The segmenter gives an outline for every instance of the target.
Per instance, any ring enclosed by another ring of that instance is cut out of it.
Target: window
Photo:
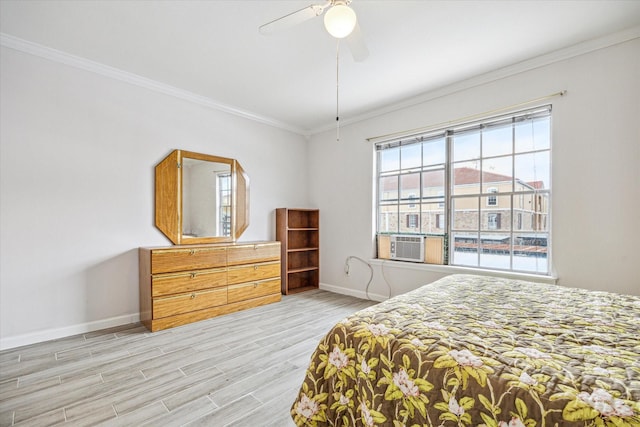
[[[491,195],[487,197],[487,206],[497,206],[497,196],[493,195]],[[493,194],[498,193],[498,189],[494,187],[492,187],[488,189],[488,193],[489,193]]]
[[[419,223],[418,215],[416,214],[408,214],[407,217],[407,228],[418,228],[418,221]]]
[[[487,226],[489,230],[496,230],[500,228],[500,220],[501,218],[499,213],[489,213],[487,216]]]
[[[416,199],[416,195],[414,193],[410,193],[408,198],[410,201],[409,205],[407,206],[410,208],[415,208],[416,206],[414,202],[412,202]]]
[[[449,264],[469,267],[548,274],[549,270],[551,192],[550,171],[551,145],[551,106],[546,106],[475,122],[462,124],[396,140],[391,140],[376,144],[377,180],[377,233],[413,233],[447,235]]]
[[[218,229],[218,235],[223,236],[231,236],[231,177],[230,173],[219,173],[217,176],[218,195],[217,200],[219,201],[218,210],[219,214]]]

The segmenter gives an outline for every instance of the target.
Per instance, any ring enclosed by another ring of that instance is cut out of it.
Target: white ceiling
[[[302,134],[311,134],[334,126],[336,109],[336,41],[325,32],[320,16],[276,35],[264,36],[258,33],[259,25],[322,0],[256,1],[86,0],[0,0],[0,33],[65,52],[180,89]],[[352,6],[355,11],[370,53],[364,62],[354,62],[345,44],[340,49],[340,117],[346,122],[444,86],[591,40],[636,28],[640,23],[640,1],[557,1],[459,1],[353,0]]]

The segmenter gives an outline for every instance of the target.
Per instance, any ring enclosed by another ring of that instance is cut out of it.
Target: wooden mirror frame
[[[212,243],[234,242],[245,231],[249,224],[249,179],[246,173],[238,161],[234,159],[180,150],[175,150],[155,166],[155,225],[173,244],[180,245]],[[184,158],[221,163],[226,163],[230,165],[231,181],[231,231],[230,236],[215,236],[187,237],[183,235],[183,203],[182,196],[183,170],[182,166]]]

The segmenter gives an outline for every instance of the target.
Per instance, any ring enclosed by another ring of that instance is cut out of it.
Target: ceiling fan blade
[[[369,51],[367,47],[361,32],[360,27],[357,22],[354,29],[350,35],[346,37],[346,42],[350,50],[355,61],[360,62],[364,61],[369,55]]]
[[[320,15],[324,12],[325,8],[331,4],[330,0],[322,4],[314,4],[286,15],[262,25],[259,28],[259,32],[264,35],[272,34],[289,28]]]

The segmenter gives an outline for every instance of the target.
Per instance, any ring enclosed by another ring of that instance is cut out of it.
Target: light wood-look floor
[[[138,324],[94,332],[0,352],[0,426],[24,425],[33,426],[47,425],[170,426],[294,426],[288,412],[302,382],[309,359],[320,338],[338,321],[349,314],[373,304],[372,302],[319,290],[284,297],[281,302],[151,334]]]

